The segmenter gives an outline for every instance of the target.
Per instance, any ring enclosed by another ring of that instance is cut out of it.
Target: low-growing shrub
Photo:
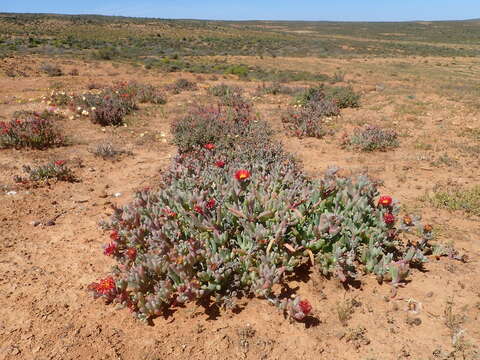
[[[65,116],[60,112],[58,108],[54,107],[50,107],[40,112],[29,110],[19,110],[14,112],[12,116],[12,120],[25,120],[29,118],[35,117],[39,117],[45,119],[56,121],[65,119]]]
[[[398,135],[394,130],[386,129],[376,126],[368,125],[362,128],[356,128],[351,136],[344,139],[343,144],[344,146],[348,146],[363,151],[386,151],[395,148],[399,146]]]
[[[25,119],[16,119],[9,122],[0,122],[0,148],[22,148],[45,149],[51,147],[64,145],[65,141],[59,131],[51,120],[40,117],[40,115],[27,116]]]
[[[28,174],[28,179],[20,176],[15,176],[15,181],[19,183],[24,183],[29,181],[38,182],[40,181],[55,180],[59,181],[74,182],[78,180],[72,170],[68,167],[65,160],[58,160],[44,165],[36,166],[23,166],[23,170]]]
[[[268,85],[264,83],[256,89],[256,95],[260,96],[263,95],[281,95],[279,94],[288,95],[295,95],[300,93],[305,90],[303,89],[305,88],[294,87],[290,87],[282,84],[278,82],[275,82]]]
[[[325,98],[324,86],[322,85],[315,87],[311,87],[307,89],[306,89],[297,95],[295,99],[295,104],[301,106],[306,106],[310,103],[314,102],[318,102],[324,100]]]
[[[335,103],[340,109],[349,108],[356,108],[360,106],[360,94],[356,93],[351,86],[347,87],[326,87],[325,92],[326,98],[330,99],[335,102]]]
[[[40,70],[46,74],[51,77],[56,77],[64,75],[62,70],[59,66],[49,63],[44,63],[40,66]]]
[[[269,135],[269,129],[260,127],[258,122],[255,122],[250,108],[231,108],[219,105],[217,106],[193,106],[187,114],[187,115],[174,121],[172,125],[173,142],[178,147],[180,152],[187,152],[209,144],[221,144],[226,147],[232,146],[237,141],[237,138],[244,138],[251,135],[255,138]]]
[[[178,94],[184,91],[195,91],[198,89],[197,84],[187,79],[179,79],[178,80],[171,84],[166,86],[166,89],[171,92],[175,94]]]
[[[121,149],[118,148],[111,143],[109,142],[101,142],[103,143],[99,143],[93,150],[90,151],[97,157],[99,157],[105,160],[114,160],[118,159],[121,155],[131,155],[132,153],[128,151]]]
[[[120,95],[127,94],[137,102],[139,103],[166,104],[166,97],[164,92],[152,85],[144,84],[132,81],[133,82],[125,82],[117,84],[114,88],[114,91],[119,91]]]
[[[294,135],[298,137],[310,137],[321,138],[330,132],[326,125],[326,117],[335,116],[339,114],[339,109],[332,101],[325,99],[313,101],[304,106],[296,106],[292,107],[283,114],[282,121],[286,129]]]
[[[406,216],[401,220],[399,205],[389,196],[379,196],[376,183],[364,175],[354,179],[341,177],[335,169],[330,169],[322,180],[310,180],[303,174],[295,160],[267,135],[258,133],[258,128],[268,128],[267,124],[255,119],[246,120],[227,117],[223,108],[196,107],[187,117],[190,122],[182,121],[173,126],[175,142],[180,145],[180,154],[175,157],[169,170],[164,172],[158,188],[139,191],[131,204],[115,210],[111,220],[103,224],[110,232],[110,242],[104,247],[104,254],[115,258],[118,263],[111,275],[88,286],[95,296],[129,307],[138,318],[145,320],[160,315],[168,308],[204,298],[214,298],[218,305],[234,306],[236,297],[254,295],[268,300],[296,320],[302,320],[312,312],[312,305],[302,298],[280,298],[274,291],[275,285],[284,283],[286,276],[300,267],[317,264],[323,274],[338,277],[343,283],[355,278],[359,272],[374,273],[380,281],[389,280],[395,287],[408,276],[410,264],[425,261],[428,253],[442,254],[444,249],[430,246],[432,226],[421,226],[419,219]],[[207,132],[197,128],[211,124],[224,124],[205,139],[200,137]],[[402,241],[401,235],[415,229],[422,238],[418,241]]]
[[[219,97],[225,97],[231,95],[240,95],[244,92],[243,91],[240,87],[232,86],[225,84],[220,84],[212,86],[208,89],[209,93],[214,96]]]
[[[353,87],[326,87],[320,84],[320,86],[308,88],[302,93],[297,96],[296,101],[297,104],[304,106],[310,102],[315,101],[319,101],[323,99],[327,99],[332,101],[336,104],[339,109],[348,108],[352,108],[359,107],[360,103],[360,95],[354,92]]]

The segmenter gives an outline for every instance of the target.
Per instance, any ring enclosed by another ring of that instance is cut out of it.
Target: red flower
[[[112,290],[116,289],[116,285],[114,280],[113,277],[109,276],[109,277],[100,280],[99,283],[94,283],[89,286],[90,289],[93,290],[102,295],[108,295]]]
[[[199,205],[195,205],[194,207],[194,211],[198,213],[199,214],[203,215],[204,214],[203,210]]]
[[[382,206],[387,207],[391,206],[393,201],[392,197],[388,196],[381,196],[379,200],[378,204]]]
[[[132,261],[136,259],[137,254],[137,250],[134,248],[128,248],[126,252],[127,257],[131,259],[129,260],[133,260]]]
[[[238,170],[235,174],[235,178],[239,181],[243,181],[247,179],[251,176],[250,172],[247,170],[245,170],[241,169],[243,170]]]
[[[204,148],[208,150],[212,150],[215,149],[215,145],[211,143],[208,143],[204,145]]]
[[[57,166],[61,166],[65,164],[67,162],[64,160],[58,160],[53,163]]]
[[[117,230],[113,230],[111,234],[110,233],[110,238],[115,241],[118,241],[120,238],[119,234]]]
[[[104,250],[104,255],[109,256],[114,255],[117,251],[117,244],[113,242],[112,242],[106,246]]]
[[[311,311],[312,310],[312,306],[309,302],[308,300],[301,300],[298,305],[300,309],[303,313],[304,315],[308,315]]]
[[[177,216],[177,213],[176,213],[169,209],[163,209],[163,211],[167,216],[168,217],[173,218]]]
[[[394,224],[395,220],[395,218],[393,214],[389,213],[385,213],[383,217],[384,221],[387,225],[391,225]]]
[[[218,168],[223,168],[225,166],[225,162],[220,160],[218,161],[216,161],[215,164]]]
[[[212,198],[212,199],[209,200],[206,205],[206,208],[210,210],[214,208],[216,204],[216,200]]]

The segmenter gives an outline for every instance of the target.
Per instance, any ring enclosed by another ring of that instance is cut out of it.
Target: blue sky
[[[417,20],[446,20],[480,18],[480,0],[323,0],[245,0],[241,1],[215,0],[84,0],[77,1],[67,0],[0,0],[0,12],[39,12],[77,14],[94,14],[170,18],[218,19],[231,20],[261,19],[270,20],[316,20],[349,21],[394,21]]]

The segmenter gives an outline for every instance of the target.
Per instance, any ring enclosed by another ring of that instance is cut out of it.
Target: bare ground
[[[479,359],[480,327],[478,323],[480,312],[480,223],[478,217],[434,208],[421,198],[438,184],[476,185],[480,174],[479,142],[463,134],[464,129],[480,129],[479,110],[472,105],[465,75],[478,79],[480,68],[473,60],[411,59],[358,60],[274,59],[265,65],[333,73],[339,67],[347,72],[347,80],[363,95],[361,109],[345,110],[340,118],[331,121],[337,135],[323,140],[294,138],[284,135],[279,118],[280,111],[292,100],[284,96],[268,96],[255,100],[257,110],[278,130],[276,137],[303,162],[306,172],[317,177],[330,165],[337,165],[353,173],[364,171],[384,181],[382,193],[391,194],[407,209],[419,213],[436,228],[437,241],[450,242],[470,259],[466,264],[445,258],[429,261],[422,270],[414,269],[408,281],[393,299],[389,284],[379,285],[373,277],[365,275],[358,286],[345,289],[336,281],[323,278],[316,269],[291,278],[289,286],[311,301],[316,320],[292,324],[264,300],[242,298],[240,310],[234,313],[211,306],[192,305],[177,309],[148,325],[135,320],[127,310],[118,310],[93,299],[86,289],[88,284],[107,273],[113,262],[100,252],[107,238],[97,223],[110,215],[112,203],[127,204],[134,191],[155,182],[161,169],[167,166],[176,149],[169,142],[169,123],[192,101],[206,99],[205,87],[214,83],[208,75],[202,77],[199,91],[170,96],[166,106],[146,106],[130,118],[128,127],[104,130],[85,119],[64,120],[59,124],[71,138],[71,146],[44,151],[0,150],[0,359],[205,359]],[[79,91],[92,81],[108,84],[115,80],[133,79],[156,85],[167,84],[180,76],[196,78],[187,74],[165,75],[125,65],[116,66],[106,63],[57,60],[63,68],[79,68],[81,76],[53,79],[39,75],[35,70],[43,59],[36,58],[5,59],[0,69],[12,68],[30,76],[11,79],[0,74],[0,120],[6,120],[15,110],[45,108],[39,100],[53,86]],[[366,154],[340,149],[339,142],[342,133],[365,123],[395,127],[402,135],[400,148],[391,152]],[[21,166],[50,159],[69,159],[81,183],[54,183],[36,188],[24,188],[14,184],[12,177],[21,173]],[[99,160],[88,150],[106,138],[134,152],[117,162]],[[239,84],[252,94],[258,84],[237,82],[232,77],[221,80]],[[437,161],[445,152],[453,161]],[[464,330],[456,343],[451,336]],[[422,304],[415,314],[411,304]],[[448,90],[447,84],[457,84],[454,90]]]

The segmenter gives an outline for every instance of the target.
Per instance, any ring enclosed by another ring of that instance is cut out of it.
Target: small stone
[[[431,297],[435,294],[431,291],[427,293],[426,296],[427,297]]]
[[[37,220],[30,222],[31,225],[35,227],[41,224],[41,222]]]
[[[112,195],[117,198],[123,195],[122,194],[121,192],[118,192]]]

